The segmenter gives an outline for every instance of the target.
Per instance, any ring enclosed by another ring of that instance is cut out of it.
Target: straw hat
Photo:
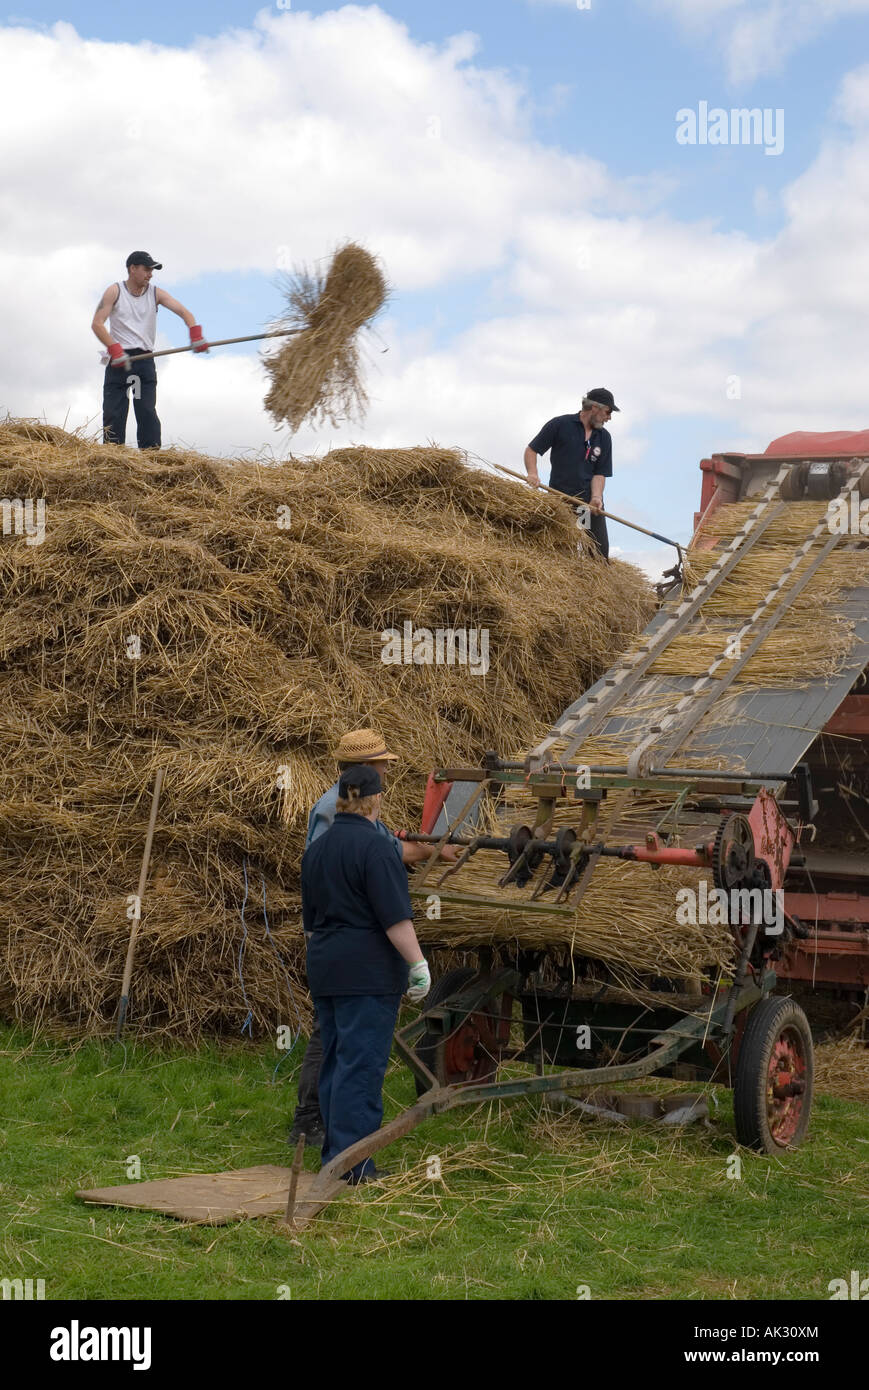
[[[388,751],[381,735],[373,730],[368,728],[348,732],[343,735],[333,754],[337,762],[344,763],[360,764],[384,761],[398,761],[397,756]]]

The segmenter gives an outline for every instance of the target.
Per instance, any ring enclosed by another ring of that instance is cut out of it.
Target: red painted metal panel
[[[432,834],[443,806],[452,787],[453,782],[435,782],[433,774],[429,774],[425,792],[420,831],[421,834]]]
[[[775,797],[764,788],[759,793],[748,817],[753,834],[755,854],[766,861],[770,869],[772,890],[782,888],[795,842],[795,836],[779,808]]]
[[[823,932],[814,940],[794,942],[788,947],[783,960],[775,962],[776,973],[782,978],[798,980],[821,985],[838,985],[864,988],[869,985],[869,937],[865,932],[845,933]]]
[[[738,500],[741,470],[725,460],[720,454],[700,460],[702,476],[700,510],[694,514],[694,531],[708,510],[714,512],[719,506]]]
[[[818,458],[827,455],[851,455],[858,456],[869,455],[869,430],[855,432],[843,431],[814,432],[796,431],[779,437],[771,442],[764,453],[768,456],[788,456],[804,454],[806,458]]]
[[[869,895],[854,893],[829,893],[823,894],[797,893],[786,891],[784,897],[784,908],[786,913],[796,916],[809,927],[815,922],[849,924],[857,926],[869,925]]]
[[[843,701],[836,712],[824,727],[823,732],[833,734],[844,734],[869,736],[869,695],[849,695]]]

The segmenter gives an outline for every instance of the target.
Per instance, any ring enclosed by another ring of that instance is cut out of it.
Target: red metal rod
[[[618,857],[654,864],[674,864],[695,867],[709,867],[709,859],[706,852],[676,848],[664,848],[656,850],[650,850],[640,846],[625,846],[618,853]],[[603,854],[609,853],[605,849]]]

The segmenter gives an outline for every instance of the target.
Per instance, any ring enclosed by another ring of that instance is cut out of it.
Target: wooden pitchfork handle
[[[677,550],[681,562],[683,552],[681,545],[673,540],[601,508],[600,514],[606,518],[630,528],[673,547]],[[531,486],[535,486],[528,477],[506,467],[492,462],[491,466],[504,473]],[[580,502],[582,499],[572,499],[566,494],[545,484],[539,483],[535,487],[553,494],[569,504]]]
[[[301,329],[282,329],[257,334],[205,342],[206,348],[260,340],[280,336],[288,336],[301,332]],[[197,343],[175,348],[155,351],[138,353],[132,357],[128,355],[128,359],[131,364],[142,360],[176,354],[201,349],[201,345]]]

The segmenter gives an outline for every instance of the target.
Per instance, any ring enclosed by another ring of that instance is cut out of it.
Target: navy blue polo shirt
[[[301,875],[303,927],[307,938],[307,976],[312,996],[403,994],[407,989],[409,967],[386,935],[387,929],[413,916],[406,872],[389,840],[379,832],[374,823],[359,815],[338,813],[331,827],[314,841],[303,855]]]
[[[612,476],[612,443],[610,434],[604,427],[593,430],[587,442],[584,426],[577,413],[555,417],[547,422],[528,446],[539,456],[550,450],[551,472],[549,486],[564,493],[589,501],[591,493],[591,480],[594,475]]]

